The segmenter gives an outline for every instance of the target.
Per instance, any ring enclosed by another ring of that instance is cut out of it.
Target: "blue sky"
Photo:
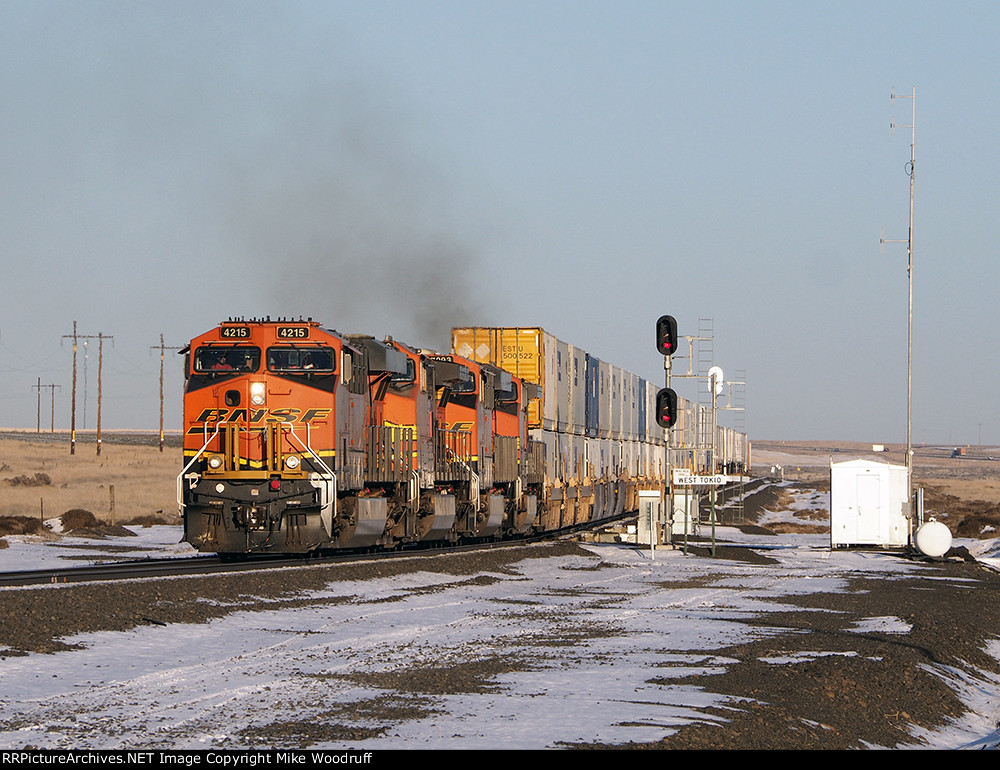
[[[745,425],[752,438],[903,441],[906,422],[906,248],[901,243],[879,248],[879,237],[905,239],[908,221],[910,129],[889,130],[890,121],[910,124],[911,100],[888,98],[916,89],[914,442],[1000,443],[991,385],[1000,373],[989,352],[993,331],[998,109],[995,41],[1000,31],[1000,6],[991,3],[567,2],[9,2],[0,7],[0,163],[0,226],[5,275],[0,287],[0,426],[34,427],[37,381],[57,384],[56,427],[69,427],[72,321],[82,334],[105,334],[103,427],[156,427],[160,334],[174,347],[231,315],[309,315],[340,331],[388,335],[427,347],[446,348],[452,324],[534,325],[657,382],[663,378],[652,335],[657,316],[672,313],[684,336],[712,318],[715,364],[747,378]],[[167,427],[178,426],[182,370],[177,356],[167,359]],[[87,361],[88,427],[95,427],[97,356],[92,346]],[[677,390],[694,398],[690,381]]]

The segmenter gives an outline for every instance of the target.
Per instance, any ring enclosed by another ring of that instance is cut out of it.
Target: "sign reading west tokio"
[[[704,475],[693,475],[689,469],[679,468],[672,469],[672,481],[675,486],[715,486],[724,484],[732,478],[724,474]]]

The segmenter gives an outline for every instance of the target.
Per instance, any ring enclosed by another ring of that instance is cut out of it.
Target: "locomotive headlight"
[[[253,405],[258,406],[264,405],[265,401],[265,383],[261,382],[253,382],[250,386],[250,400]]]
[[[285,458],[285,465],[287,469],[291,471],[297,471],[300,465],[300,458],[296,455],[290,455]]]
[[[221,468],[223,464],[223,459],[219,456],[215,455],[208,458],[208,467],[213,470],[217,470]]]

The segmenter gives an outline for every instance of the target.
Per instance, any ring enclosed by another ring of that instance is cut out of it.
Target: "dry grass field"
[[[0,437],[0,517],[18,516],[51,519],[74,509],[85,509],[106,522],[120,524],[155,515],[171,523],[179,523],[176,501],[175,480],[181,466],[181,450],[176,439],[161,453],[155,440],[130,438],[124,444],[124,437],[105,435],[100,456],[96,455],[96,444],[92,436],[78,437],[76,453],[71,455],[68,435],[63,434],[3,433]]]

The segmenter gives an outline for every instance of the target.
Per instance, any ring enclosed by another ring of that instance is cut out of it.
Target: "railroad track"
[[[0,587],[124,580],[235,572],[255,570],[315,566],[364,560],[419,556],[495,547],[514,543],[515,541],[506,541],[496,544],[479,544],[449,548],[418,549],[386,552],[351,552],[309,557],[282,555],[250,557],[241,561],[224,560],[216,556],[201,556],[167,559],[148,559],[126,562],[111,562],[102,564],[53,569],[0,573]],[[525,541],[516,541],[519,546]]]
[[[196,556],[183,558],[161,559],[146,559],[133,561],[111,562],[93,565],[0,573],[0,587],[132,579],[148,577],[161,577],[235,571],[246,569],[272,568],[292,565],[296,561],[289,559],[262,559],[235,563],[225,561],[216,556]],[[298,560],[299,565],[303,564],[303,560]]]
[[[457,545],[422,546],[390,551],[348,551],[319,556],[274,555],[251,556],[239,561],[225,560],[217,556],[205,555],[181,558],[159,559],[147,559],[62,568],[9,572],[0,572],[0,587],[124,580],[221,573],[280,568],[317,566],[375,559],[408,558],[493,549],[576,536],[579,532],[595,528],[582,525],[531,537]],[[602,526],[629,517],[628,513],[614,519],[601,521]]]

